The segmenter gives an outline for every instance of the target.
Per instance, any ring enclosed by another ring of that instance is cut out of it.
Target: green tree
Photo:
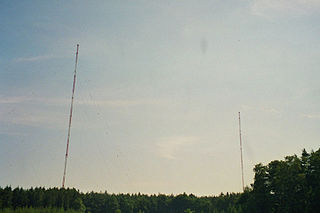
[[[254,168],[255,175],[254,177],[253,192],[254,200],[252,204],[250,205],[254,205],[254,208],[259,210],[259,212],[264,213],[270,212],[270,204],[271,206],[270,199],[270,191],[267,179],[268,179],[268,172],[267,167],[262,165],[263,164],[257,164]]]
[[[78,197],[73,201],[72,205],[72,209],[73,209],[79,212],[85,212],[86,208],[84,204],[83,203],[82,199],[79,197]]]

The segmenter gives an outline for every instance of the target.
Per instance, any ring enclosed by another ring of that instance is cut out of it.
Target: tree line
[[[243,193],[231,193],[221,194],[217,196],[206,196],[198,197],[192,194],[169,195],[159,194],[155,195],[135,194],[116,194],[91,192],[87,193],[83,193],[75,189],[50,188],[48,189],[41,187],[26,189],[18,187],[13,189],[9,186],[0,189],[0,213],[26,213],[30,212],[49,213],[56,213],[60,212],[69,213],[162,213],[252,213],[250,212],[273,213],[318,212],[320,208],[320,149],[309,153],[303,149],[301,156],[294,155],[285,157],[285,160],[275,160],[266,165],[258,164],[254,167],[254,183],[247,187]]]

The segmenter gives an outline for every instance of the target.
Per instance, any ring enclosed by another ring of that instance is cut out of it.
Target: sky
[[[84,192],[91,191],[117,193],[179,194],[184,192],[199,195],[217,195],[222,192],[238,192],[242,191],[240,161],[238,112],[241,112],[245,185],[253,183],[253,166],[261,162],[265,164],[271,161],[295,154],[300,155],[303,148],[309,151],[319,149],[320,128],[320,24],[320,0],[236,0],[184,1],[172,0],[154,1],[148,0],[126,1],[17,1],[2,0],[0,7],[0,186],[44,187],[60,187],[62,180],[74,66],[76,45],[80,44],[66,183],[66,187],[74,187]]]

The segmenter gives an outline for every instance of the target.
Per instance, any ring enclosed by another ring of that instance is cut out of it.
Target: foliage
[[[319,151],[308,153],[303,149],[301,157],[295,155],[285,157],[283,161],[275,160],[266,165],[259,164],[255,166],[254,170],[255,174],[254,181],[252,185],[253,188],[242,193],[238,203],[245,212],[291,212],[289,213],[302,212],[306,213],[313,212],[317,212],[320,207],[320,148]]]
[[[18,208],[14,209],[10,208],[0,209],[0,213],[79,213],[81,212],[71,209],[67,210],[56,208],[39,208],[26,207],[22,208]]]

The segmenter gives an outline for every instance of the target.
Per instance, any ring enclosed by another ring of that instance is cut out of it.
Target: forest
[[[144,194],[116,194],[91,192],[83,193],[76,189],[50,188],[37,187],[37,188],[24,189],[19,187],[13,188],[10,186],[0,187],[0,213],[114,213],[226,213],[260,213],[299,213],[319,212],[320,206],[320,150],[308,152],[304,149],[301,156],[294,155],[285,157],[283,160],[276,160],[272,161],[266,165],[258,164],[254,167],[254,181],[251,185],[246,187],[243,193],[231,193],[221,194],[217,196],[205,196],[199,197],[192,194],[167,195],[163,194],[146,195]]]

